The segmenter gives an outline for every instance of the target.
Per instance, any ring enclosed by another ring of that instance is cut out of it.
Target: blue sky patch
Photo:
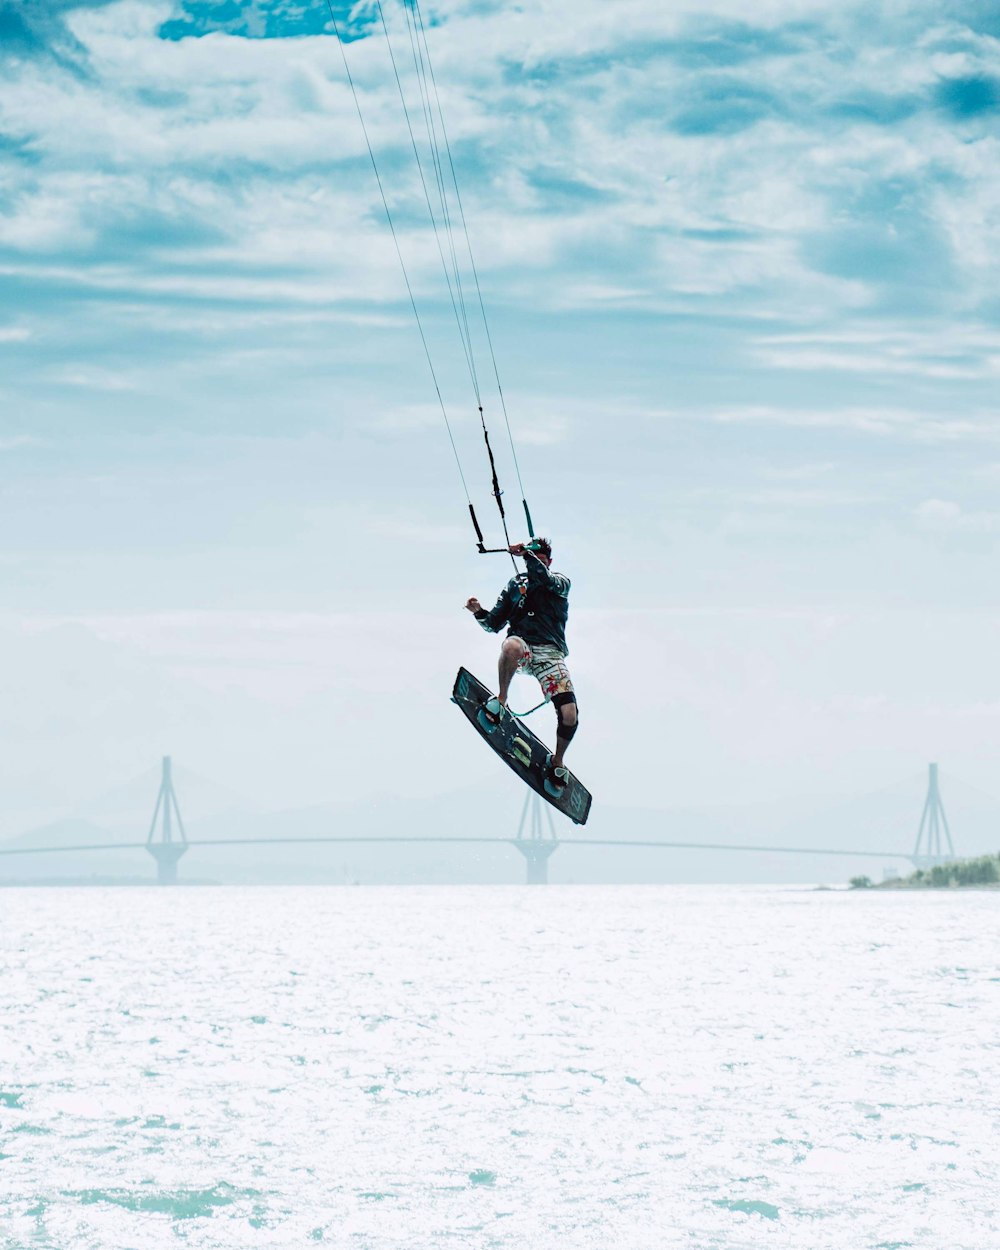
[[[957,24],[965,26],[977,35],[1000,37],[1000,9],[994,0],[951,0],[943,6],[943,12]]]
[[[949,78],[942,80],[937,89],[937,97],[940,104],[958,118],[974,118],[984,114],[994,113],[1000,109],[1000,79],[985,75]]]
[[[721,22],[709,14],[689,19],[684,25],[682,38],[664,42],[661,46],[677,64],[695,68],[743,66],[764,58],[778,58],[798,54],[815,42],[820,30],[815,24],[790,24],[784,27],[764,28],[745,23]]]
[[[0,50],[36,49],[41,43],[26,21],[22,12],[10,4],[0,5]]]
[[[0,55],[11,52],[21,55],[41,55],[54,54],[58,57],[80,52],[80,48],[66,27],[65,16],[72,12],[106,8],[117,0],[46,0],[42,3],[23,3],[18,0],[0,0]]]
[[[950,247],[943,232],[931,221],[912,216],[899,222],[888,219],[860,221],[823,233],[804,249],[804,253],[816,268],[832,275],[862,281],[882,288],[879,303],[905,306],[913,311],[925,310],[929,306],[940,305],[940,291],[954,279]]]
[[[866,122],[881,126],[893,126],[905,121],[927,107],[926,100],[912,93],[897,95],[874,91],[856,93],[829,106],[829,116],[849,122]]]
[[[697,100],[684,104],[672,114],[671,123],[673,130],[685,135],[736,134],[765,118],[782,115],[786,111],[784,103],[767,91],[741,80],[728,79],[718,76],[710,76],[696,89]]]
[[[223,33],[233,37],[253,39],[276,39],[320,35],[330,28],[330,16],[325,0],[181,0],[181,15],[164,22],[159,29],[160,37],[169,40]],[[334,0],[333,9],[339,27],[346,40],[361,38],[377,19],[371,14],[352,17],[353,5],[342,0]]]

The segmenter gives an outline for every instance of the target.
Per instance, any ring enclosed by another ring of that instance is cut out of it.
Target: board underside
[[[578,825],[586,824],[593,797],[571,772],[563,794],[557,798],[547,792],[544,783],[544,774],[551,750],[520,721],[511,715],[505,715],[496,729],[489,731],[479,722],[478,713],[492,693],[464,667],[458,671],[451,699],[463,712],[477,732],[524,782],[552,806]]]

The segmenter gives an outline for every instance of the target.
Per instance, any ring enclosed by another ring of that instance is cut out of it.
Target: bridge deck
[[[560,846],[579,846],[749,852],[753,853],[837,856],[914,860],[913,851],[800,847],[771,845],[711,843],[640,839],[605,839],[581,837],[553,839]],[[211,839],[176,842],[188,848],[265,845],[300,845],[344,843],[378,845],[387,843],[414,844],[519,845],[520,840],[514,837],[438,836],[431,837],[396,835],[375,838],[363,836],[336,835],[315,837]],[[0,856],[70,852],[150,849],[150,844],[145,841],[132,843],[115,843],[37,847],[0,848]]]

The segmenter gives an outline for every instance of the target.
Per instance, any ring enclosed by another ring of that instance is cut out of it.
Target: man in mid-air
[[[498,633],[506,623],[509,632],[502,645],[499,661],[499,692],[486,703],[482,714],[491,724],[498,725],[507,711],[509,688],[515,672],[525,672],[537,678],[547,702],[551,701],[557,713],[556,748],[546,771],[546,785],[558,794],[568,784],[568,771],[563,765],[564,754],[576,731],[578,722],[576,698],[566,662],[567,650],[565,630],[568,613],[569,579],[551,571],[551,545],[546,538],[533,538],[527,542],[509,546],[510,553],[525,560],[526,571],[510,580],[491,611],[486,611],[475,597],[470,598],[465,605],[487,632]]]

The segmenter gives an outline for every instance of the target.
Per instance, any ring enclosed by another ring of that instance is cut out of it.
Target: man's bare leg
[[[518,638],[511,637],[506,639],[502,645],[499,660],[499,685],[498,698],[501,705],[506,707],[509,695],[510,684],[525,653],[524,643]]]

